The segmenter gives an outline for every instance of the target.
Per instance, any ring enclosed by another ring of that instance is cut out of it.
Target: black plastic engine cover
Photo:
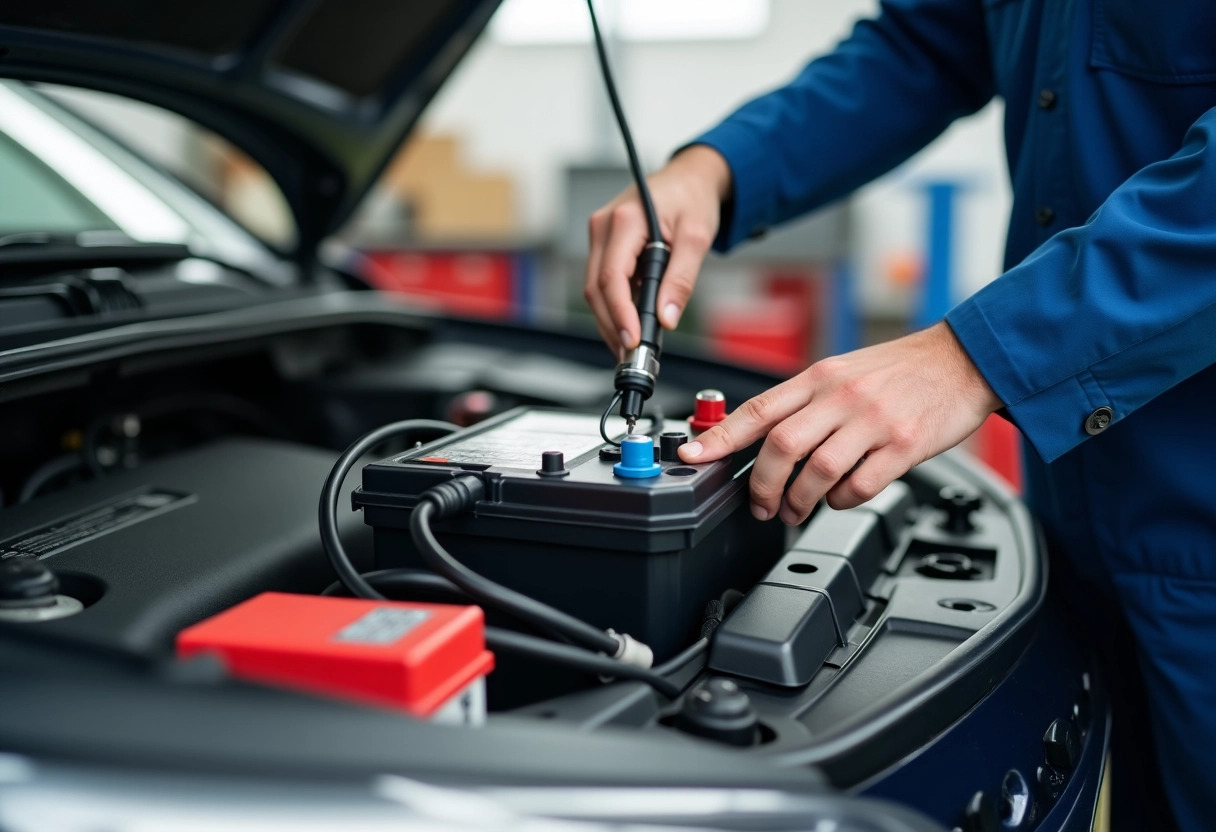
[[[317,592],[335,578],[317,535],[317,504],[321,486],[337,455],[332,452],[261,439],[234,439],[217,442],[60,491],[24,505],[6,508],[0,516],[0,557],[38,557],[60,576],[64,594],[77,596],[88,606],[75,616],[37,624],[41,631],[142,652],[168,651],[179,630],[265,590]],[[347,516],[341,526],[348,550],[362,569],[369,564],[369,535],[355,517]]]

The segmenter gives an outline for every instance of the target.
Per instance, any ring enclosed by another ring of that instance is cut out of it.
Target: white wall
[[[424,119],[430,129],[463,133],[473,164],[509,171],[519,183],[523,231],[546,237],[559,221],[562,169],[567,164],[601,160],[599,150],[620,145],[613,134],[606,143],[601,131],[611,129],[601,84],[590,46],[507,46],[486,38],[476,47],[457,74],[445,86]],[[622,96],[644,161],[651,168],[660,165],[672,149],[709,126],[747,98],[790,78],[809,57],[825,50],[847,34],[856,19],[877,9],[876,0],[772,0],[770,23],[762,36],[747,40],[623,44],[615,53]],[[865,307],[872,312],[895,311],[907,304],[906,295],[889,289],[884,272],[891,256],[922,249],[924,212],[916,183],[939,176],[968,180],[972,188],[957,209],[956,256],[958,281],[970,292],[998,274],[1009,198],[1001,145],[999,104],[956,126],[913,161],[862,191],[855,202],[857,222],[854,244]]]

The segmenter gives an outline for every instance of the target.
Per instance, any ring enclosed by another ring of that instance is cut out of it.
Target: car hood
[[[89,0],[44,0],[38,3],[11,3],[0,5],[0,76],[31,81],[46,81],[111,92],[176,111],[227,138],[263,165],[280,186],[295,215],[301,252],[309,252],[342,223],[382,170],[427,103],[487,23],[500,0],[221,0],[200,4],[167,4],[157,0],[118,0],[100,4]]]

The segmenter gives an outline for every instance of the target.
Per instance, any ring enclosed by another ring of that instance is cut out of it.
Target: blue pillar
[[[860,316],[854,293],[854,271],[851,263],[845,259],[841,259],[832,266],[830,274],[830,328],[827,346],[829,355],[838,355],[858,349],[861,345],[860,328]]]
[[[955,197],[962,189],[957,182],[938,181],[925,184],[925,192],[928,199],[928,218],[925,273],[922,288],[921,301],[913,322],[915,328],[920,329],[939,322],[952,307],[952,277],[953,217]]]
[[[539,320],[538,300],[539,296],[537,282],[539,278],[536,252],[530,249],[518,251],[511,255],[513,302],[513,319],[529,322],[535,322]]]

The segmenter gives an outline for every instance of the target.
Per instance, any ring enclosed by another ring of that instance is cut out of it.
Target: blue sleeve
[[[722,226],[714,247],[722,252],[774,225],[837,199],[899,164],[937,136],[956,118],[979,110],[994,94],[987,34],[980,0],[886,0],[877,19],[859,22],[851,35],[831,53],[808,64],[790,84],[746,104],[718,126],[692,142],[712,146],[724,156],[732,170],[733,198],[723,209]]]
[[[1057,233],[1022,262],[949,313],[947,320],[967,351],[1039,455],[1049,463],[1088,438],[1083,422],[1095,408],[1110,407],[1116,422],[1175,385],[1216,362],[1216,109],[1209,110],[1189,129],[1176,155],[1143,168],[1116,189],[1084,225]]]

